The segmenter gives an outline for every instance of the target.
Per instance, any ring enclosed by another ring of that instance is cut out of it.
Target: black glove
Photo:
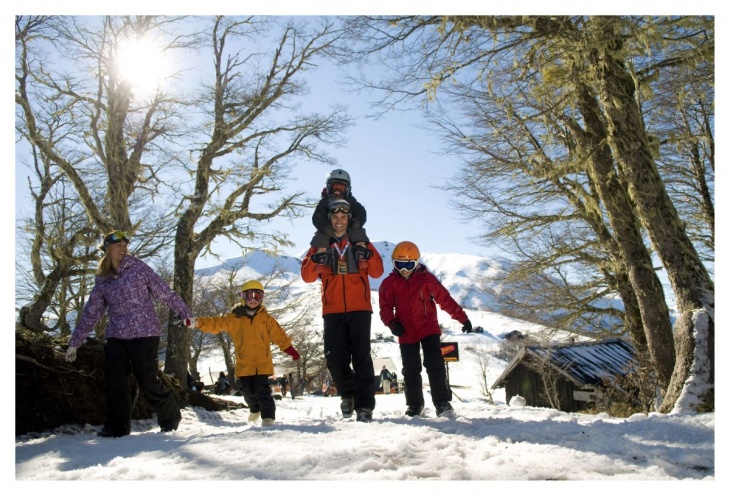
[[[314,263],[321,265],[329,265],[330,261],[329,258],[329,254],[326,252],[317,252],[313,254],[312,254],[310,258]]]
[[[472,330],[472,325],[469,319],[467,319],[464,323],[462,328],[462,332],[470,333]]]
[[[369,260],[372,254],[371,250],[370,250],[365,247],[359,245],[355,246],[354,251],[355,256],[358,261],[362,261]]]
[[[389,326],[393,335],[396,336],[401,336],[405,333],[405,329],[403,325],[395,319]]]

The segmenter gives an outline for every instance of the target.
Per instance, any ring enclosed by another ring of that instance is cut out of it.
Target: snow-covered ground
[[[316,486],[284,486],[284,491],[337,493],[354,491],[349,481],[381,482],[402,481],[673,481],[715,481],[714,415],[636,415],[625,420],[602,415],[571,414],[545,408],[509,407],[502,388],[494,393],[495,405],[487,404],[479,390],[473,353],[466,351],[472,345],[490,346],[491,339],[482,335],[447,334],[446,338],[460,343],[460,361],[449,365],[456,419],[436,418],[426,386],[426,418],[406,418],[403,394],[378,395],[372,424],[341,418],[338,397],[307,396],[278,400],[275,426],[247,425],[247,409],[214,413],[197,408],[185,408],[179,431],[162,435],[153,419],[133,422],[132,435],[117,439],[96,438],[97,426],[65,426],[49,432],[15,437],[15,481],[88,480],[185,481],[330,481]],[[375,343],[376,356],[391,358],[401,367],[396,343]],[[394,489],[437,493],[454,490],[453,486],[415,484]],[[593,484],[576,490],[613,495],[618,486]],[[128,493],[130,485],[82,485],[75,487]],[[490,365],[489,380],[493,382],[506,364],[495,359]],[[273,490],[267,484],[241,490]],[[183,486],[193,492],[207,486]],[[702,486],[712,492],[715,484]]]

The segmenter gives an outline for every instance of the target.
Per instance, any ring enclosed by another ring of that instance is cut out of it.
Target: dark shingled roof
[[[620,376],[626,374],[628,365],[634,360],[634,350],[632,346],[619,339],[611,339],[605,341],[553,346],[527,346],[511,361],[493,387],[497,387],[502,384],[513,368],[519,364],[526,355],[548,360],[550,364],[571,380],[579,385],[594,385],[600,383],[602,379],[608,376]]]

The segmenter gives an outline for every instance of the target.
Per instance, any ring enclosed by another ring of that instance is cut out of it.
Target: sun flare
[[[164,79],[168,74],[168,69],[161,49],[154,41],[142,39],[143,40],[128,40],[119,45],[117,53],[117,68],[122,79],[126,80],[131,86],[136,95],[142,97],[152,95],[162,84]]]

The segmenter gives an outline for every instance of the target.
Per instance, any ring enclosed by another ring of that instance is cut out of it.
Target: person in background
[[[420,252],[415,243],[404,241],[397,244],[392,253],[393,270],[383,281],[379,289],[380,319],[398,339],[403,366],[402,370],[407,408],[406,415],[412,417],[422,415],[424,407],[421,372],[422,368],[420,353],[423,349],[423,363],[428,375],[432,400],[438,416],[454,416],[453,408],[450,403],[452,395],[447,379],[445,363],[441,353],[440,340],[441,331],[437,318],[437,305],[463,325],[462,332],[471,332],[472,325],[463,309],[451,296],[448,291],[426,267],[419,262]]]
[[[168,284],[145,263],[128,253],[129,238],[125,232],[116,230],[105,235],[99,248],[103,254],[96,271],[95,283],[70,339],[65,357],[68,362],[74,362],[79,348],[105,313],[110,317],[105,333],[104,366],[107,419],[98,436],[105,437],[122,437],[130,434],[131,428],[132,404],[128,380],[128,375],[130,367],[146,400],[155,412],[161,432],[176,431],[181,420],[180,409],[171,392],[167,389],[158,376],[158,352],[161,333],[161,325],[156,312],[154,300],[161,301],[182,318],[188,318],[193,314],[180,296],[171,290]]]
[[[334,235],[329,218],[329,202],[339,199],[345,199],[351,207],[351,217],[348,232],[351,242],[355,245],[365,249],[369,241],[363,227],[367,219],[366,210],[351,193],[351,179],[349,174],[342,169],[335,169],[328,174],[325,187],[322,192],[320,200],[314,211],[312,221],[317,230],[311,241],[310,246],[317,248],[317,252],[325,252],[330,244],[330,240]]]
[[[279,385],[281,389],[282,397],[283,398],[285,398],[287,393],[288,379],[286,374],[282,374],[282,375],[279,379]]]
[[[295,399],[296,389],[297,388],[296,383],[293,377],[293,374],[290,372],[288,375],[288,381],[290,385],[290,392],[292,400],[294,400]]]
[[[229,389],[230,385],[225,374],[222,370],[216,383],[216,394],[222,395],[226,393]]]
[[[390,394],[392,375],[384,364],[380,373],[380,380],[382,388],[384,394]]]
[[[302,278],[307,283],[321,282],[322,313],[324,324],[324,350],[328,369],[341,396],[341,410],[344,418],[349,418],[357,411],[357,421],[370,422],[375,404],[374,368],[371,353],[371,326],[372,310],[369,277],[378,278],[383,274],[383,263],[380,255],[371,243],[362,248],[361,256],[357,255],[347,231],[351,217],[349,204],[343,199],[335,199],[329,203],[329,218],[334,234],[332,242],[325,252],[318,252],[316,247],[311,247],[304,258],[301,269]]]
[[[276,408],[268,378],[274,374],[274,369],[270,343],[275,345],[291,356],[293,360],[298,360],[300,355],[292,345],[291,339],[274,318],[268,312],[263,304],[265,294],[263,286],[259,281],[251,280],[244,283],[239,294],[241,300],[227,314],[219,317],[192,317],[185,320],[185,325],[211,334],[228,333],[234,342],[236,359],[235,373],[241,384],[243,396],[249,408],[249,423],[255,423],[262,417],[262,426],[274,425]]]

